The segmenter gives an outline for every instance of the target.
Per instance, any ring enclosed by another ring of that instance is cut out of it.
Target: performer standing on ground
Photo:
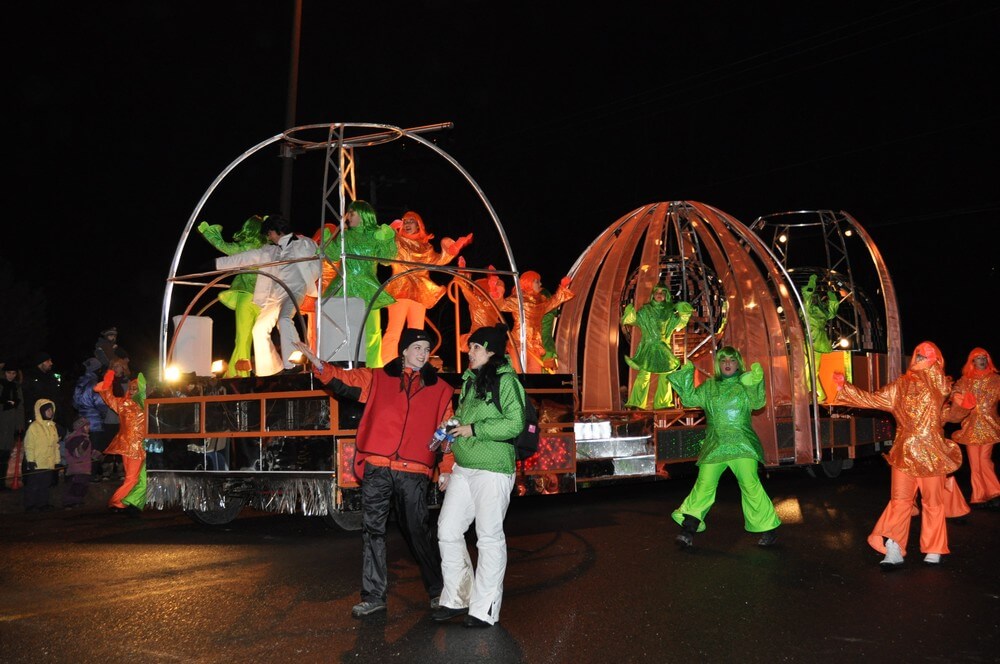
[[[904,375],[873,393],[858,388],[846,381],[842,373],[834,373],[833,378],[839,389],[833,404],[889,411],[895,419],[897,428],[892,447],[886,457],[891,467],[891,498],[868,538],[869,546],[886,555],[880,564],[887,570],[903,565],[915,497],[919,490],[921,501],[920,550],[925,554],[924,563],[939,564],[942,555],[950,553],[948,546],[944,493],[946,476],[959,468],[962,461],[961,449],[943,434],[943,421],[952,383],[944,373],[944,359],[936,345],[926,341],[917,345],[909,367]],[[962,406],[975,405],[967,400]]]
[[[142,373],[128,383],[126,396],[118,397],[113,394],[112,387],[115,380],[115,371],[109,369],[101,382],[94,386],[94,391],[99,393],[108,405],[120,418],[120,428],[118,433],[108,446],[104,453],[121,455],[125,474],[123,483],[109,499],[109,508],[113,511],[126,511],[135,515],[145,507],[145,455],[144,440],[146,425],[146,416],[144,408],[145,390],[145,379]]]
[[[692,547],[694,534],[706,530],[705,518],[715,501],[717,487],[722,474],[728,469],[735,475],[739,484],[746,531],[761,534],[756,544],[769,547],[778,539],[776,530],[781,523],[770,499],[763,488],[758,475],[758,464],[764,461],[762,444],[752,426],[752,412],[767,405],[763,368],[756,361],[747,373],[741,353],[733,347],[727,346],[716,351],[714,376],[694,388],[694,365],[690,361],[666,377],[676,390],[684,406],[703,408],[706,420],[705,436],[696,463],[699,469],[693,489],[671,516],[683,530],[675,539],[682,548]]]
[[[395,298],[395,302],[387,306],[388,324],[382,339],[382,359],[384,363],[396,357],[395,351],[403,328],[424,329],[426,311],[436,305],[445,292],[446,287],[435,283],[426,270],[413,271],[415,266],[401,263],[391,263],[393,279],[386,284],[385,291]],[[390,224],[396,233],[397,260],[434,265],[444,265],[449,263],[472,241],[473,235],[469,234],[456,240],[446,237],[441,240],[441,251],[436,251],[430,243],[434,236],[426,231],[422,217],[414,211],[407,211],[400,219]]]
[[[431,346],[430,335],[424,330],[403,329],[398,346],[399,356],[380,368],[344,369],[321,361],[303,342],[295,345],[311,361],[313,373],[338,396],[358,400],[366,405],[358,427],[354,471],[361,484],[363,557],[361,601],[352,608],[352,616],[360,617],[387,610],[388,573],[386,554],[386,527],[390,510],[394,508],[401,532],[413,557],[419,565],[424,586],[431,598],[431,609],[437,609],[442,589],[441,561],[433,536],[427,500],[430,480],[436,464],[436,453],[427,447],[439,423],[451,417],[454,388],[438,377],[437,372],[428,362]]]
[[[385,291],[380,291],[381,283],[377,275],[378,261],[348,258],[342,262],[341,243],[346,254],[391,260],[396,254],[395,232],[390,226],[378,223],[374,209],[366,201],[356,200],[349,205],[344,217],[345,227],[343,238],[334,235],[324,227],[321,245],[327,258],[338,269],[338,276],[333,279],[323,293],[323,297],[342,296],[344,287],[344,274],[346,270],[347,297],[360,297],[372,309],[365,323],[366,363],[367,368],[377,368],[383,365],[381,349],[382,342],[380,310],[393,303],[394,298]]]
[[[665,377],[680,365],[680,360],[672,353],[671,340],[674,333],[685,328],[693,312],[692,304],[682,301],[674,303],[668,287],[658,284],[653,287],[649,302],[636,310],[632,304],[626,305],[621,322],[623,326],[634,326],[639,328],[641,334],[635,355],[624,359],[637,372],[629,398],[623,406],[646,409],[651,376],[657,375],[657,386],[653,402],[653,409],[663,409],[671,407],[673,402],[670,383]]]
[[[969,410],[961,422],[961,428],[953,434],[952,438],[955,442],[965,445],[969,463],[972,490],[970,501],[974,507],[987,507],[991,509],[1000,509],[1000,487],[992,457],[994,445],[1000,440],[1000,420],[998,416],[998,401],[1000,397],[1000,378],[990,355],[984,348],[972,349],[962,370],[962,375],[955,385],[955,391],[962,394],[971,393],[975,400],[975,406]]]

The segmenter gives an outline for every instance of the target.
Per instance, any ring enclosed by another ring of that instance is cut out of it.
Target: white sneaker
[[[926,564],[933,565],[940,564],[941,558],[941,554],[935,553],[929,553],[925,555],[923,562]]]
[[[886,539],[886,554],[880,565],[886,568],[893,568],[902,565],[904,560],[900,547],[893,539]]]

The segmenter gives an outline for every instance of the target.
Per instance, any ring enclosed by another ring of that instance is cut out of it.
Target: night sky
[[[696,200],[718,208],[749,225],[759,215],[798,209],[842,209],[856,218],[877,241],[899,291],[906,354],[923,338],[939,342],[954,376],[974,345],[1000,355],[994,331],[997,304],[998,124],[996,93],[1000,7],[995,2],[773,3],[611,3],[601,11],[569,9],[572,4],[431,0],[403,4],[304,1],[294,125],[337,122],[375,123],[409,127],[452,121],[454,128],[433,136],[479,183],[506,228],[520,270],[536,269],[551,289],[600,231],[634,208],[656,201]],[[77,371],[103,326],[115,324],[138,369],[154,368],[163,287],[183,226],[213,179],[242,152],[287,128],[293,1],[21,3],[8,11],[8,159],[7,195],[17,214],[6,223],[1,259],[47,297],[49,330],[39,330],[39,343],[65,372]],[[381,221],[389,222],[409,206],[420,211],[436,236],[486,231],[467,198],[411,149],[389,167],[358,157],[358,195],[375,203]],[[280,161],[269,153],[221,190],[202,217],[233,233],[247,216],[280,208]],[[319,227],[322,193],[317,180],[295,171],[292,222],[304,233]],[[189,265],[216,255],[201,239],[192,238]],[[487,242],[469,247],[469,264],[489,259]]]

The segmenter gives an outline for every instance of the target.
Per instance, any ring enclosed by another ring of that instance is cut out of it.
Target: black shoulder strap
[[[497,391],[492,396],[492,400],[496,407],[498,411],[503,412],[501,406],[499,392],[500,392],[499,385]],[[518,374],[513,374],[514,379],[523,384],[523,382]],[[502,382],[502,376],[501,379]]]

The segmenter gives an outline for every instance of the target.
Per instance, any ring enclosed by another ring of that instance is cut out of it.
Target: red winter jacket
[[[356,477],[362,479],[366,460],[373,456],[372,462],[378,465],[391,465],[395,469],[432,475],[437,453],[427,448],[437,426],[451,416],[454,388],[438,377],[436,371],[427,364],[418,372],[403,367],[400,359],[396,358],[380,369],[359,368],[349,370],[325,364],[322,371],[315,374],[326,384],[340,383],[335,392],[345,396],[349,395],[366,404],[358,429],[354,470]],[[360,393],[342,390],[344,386],[360,388]],[[383,458],[390,463],[379,463]]]

